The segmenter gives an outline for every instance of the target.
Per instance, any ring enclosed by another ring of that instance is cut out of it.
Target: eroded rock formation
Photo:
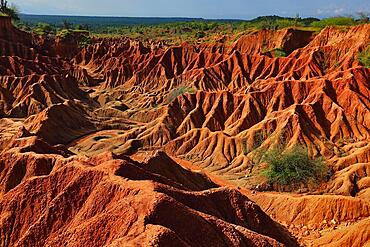
[[[276,31],[258,31],[244,35],[232,45],[221,41],[210,44],[169,46],[162,42],[122,39],[95,39],[92,44],[82,49],[73,48],[73,53],[60,55],[61,41],[45,40],[17,30],[7,18],[0,17],[0,231],[2,246],[60,246],[67,243],[71,246],[138,246],[297,246],[298,242],[320,246],[341,246],[349,243],[362,247],[369,239],[368,232],[355,230],[368,227],[370,186],[370,135],[370,70],[358,63],[357,54],[370,44],[370,25],[355,26],[346,30],[330,27],[317,34],[291,29]],[[299,145],[307,146],[311,156],[323,156],[333,173],[329,180],[313,188],[300,188],[312,195],[251,192],[256,186],[264,182],[255,159],[260,149],[267,149],[281,144],[286,149]],[[284,51],[287,57],[274,57],[275,49]]]

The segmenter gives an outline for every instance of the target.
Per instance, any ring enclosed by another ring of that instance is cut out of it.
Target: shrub
[[[311,24],[312,27],[320,28],[324,28],[328,26],[351,26],[356,24],[356,22],[353,18],[349,17],[333,17],[331,18],[323,19],[319,21],[316,21]]]
[[[62,39],[68,39],[74,37],[74,33],[75,34],[74,30],[68,29],[63,29],[59,31],[57,35],[57,37],[61,38]]]
[[[190,93],[192,94],[196,92],[197,91],[193,88],[182,86],[180,87],[175,89],[170,92],[168,96],[168,103],[170,103],[174,101],[177,97],[186,93]]]
[[[200,39],[205,37],[206,35],[206,33],[202,31],[198,32],[197,32],[195,36],[197,39]]]
[[[59,31],[57,35],[57,37],[64,41],[77,43],[80,48],[85,47],[91,44],[92,42],[92,40],[90,36],[89,37],[89,32],[85,30],[76,30],[64,29],[60,31]]]
[[[274,56],[277,57],[286,57],[287,55],[287,53],[283,50],[280,48],[275,48],[274,51]]]
[[[79,42],[79,47],[82,48],[86,47],[92,44],[92,40],[90,36],[82,36],[79,41],[78,44]]]
[[[246,155],[244,156],[248,155],[249,151],[248,147],[248,143],[247,139],[243,139],[245,140],[242,140],[242,147],[243,155]]]
[[[8,5],[8,1],[6,0],[1,0],[0,3],[0,12],[2,16],[9,16],[14,20],[18,21],[20,19],[19,16],[19,12],[18,8],[14,5],[13,4],[10,6]]]
[[[303,26],[304,24],[296,20],[284,19],[280,20],[278,20],[275,22],[276,26],[280,29],[285,28],[294,27]]]
[[[366,49],[359,53],[358,58],[359,61],[364,67],[369,68],[370,68],[370,45],[368,45]]]
[[[261,147],[264,142],[268,137],[269,135],[268,133],[264,131],[265,132],[257,132],[254,137],[254,140],[253,145],[250,150],[248,147],[248,141],[247,139],[243,139],[242,142],[242,147],[243,153],[244,155],[248,155],[250,152],[257,151],[257,149]]]
[[[57,37],[61,38],[62,39],[72,39],[81,37],[90,35],[89,34],[89,32],[84,30],[75,30],[67,29],[63,29],[57,33]]]
[[[268,167],[261,173],[266,177],[270,183],[276,183],[284,185],[290,185],[300,183],[317,182],[321,181],[325,178],[328,173],[328,169],[322,159],[312,159],[309,157],[307,149],[301,146],[297,146],[291,150],[284,152],[279,148],[271,150],[266,152],[262,159],[262,160],[268,164]]]
[[[275,30],[277,29],[277,27],[273,21],[269,20],[265,19],[267,20],[263,20],[255,24],[255,27],[258,29]]]
[[[51,25],[47,23],[38,23],[37,26],[37,28],[33,29],[33,32],[39,35],[44,35],[55,34],[56,30]]]

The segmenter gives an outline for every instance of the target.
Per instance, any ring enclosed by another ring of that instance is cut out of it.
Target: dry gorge
[[[75,40],[45,39],[16,29],[7,17],[0,18],[0,246],[259,246],[370,246],[370,70],[359,63],[356,56],[370,44],[370,23],[347,28],[328,27],[317,33],[293,29],[255,31],[244,35],[232,44],[222,40],[210,43],[171,45],[157,41],[142,41],[125,38],[94,38],[92,44],[80,49]],[[306,146],[311,157],[323,157],[331,172],[330,177],[316,185],[285,186],[267,183],[256,160],[260,152],[281,144],[281,139],[286,150],[298,145]],[[276,57],[273,50],[279,48],[285,52],[287,57]]]

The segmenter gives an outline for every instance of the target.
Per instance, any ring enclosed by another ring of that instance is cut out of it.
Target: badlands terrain
[[[232,44],[223,40],[208,43],[172,45],[156,41],[141,41],[124,38],[95,38],[90,46],[79,48],[74,38],[65,40],[36,37],[15,28],[8,17],[0,18],[0,246],[295,246],[370,246],[370,70],[359,63],[356,56],[370,44],[370,24],[345,28],[327,27],[319,33],[289,29],[274,31],[262,30],[245,34]],[[256,162],[261,151],[280,144],[287,150],[298,145],[307,146],[310,156],[323,158],[330,169],[330,175],[320,184],[290,186],[267,183],[260,172],[262,164]],[[287,56],[276,56],[276,48],[285,52]]]

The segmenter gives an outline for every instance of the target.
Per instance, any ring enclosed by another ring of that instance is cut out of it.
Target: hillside
[[[0,17],[0,222],[1,246],[144,246],[365,246],[370,239],[367,229],[370,212],[370,70],[361,63],[359,56],[370,45],[370,24],[343,28],[327,27],[320,32],[291,28],[276,30],[258,30],[241,35],[232,43],[223,39],[192,44],[186,42],[176,45],[163,41],[126,38],[92,38],[90,44],[80,47],[79,36],[47,38],[30,34],[16,29],[7,17]],[[261,155],[277,148],[283,154],[298,146],[305,148],[310,159],[319,158],[329,169],[323,180],[285,184],[269,181],[262,172],[268,164],[261,162]]]

